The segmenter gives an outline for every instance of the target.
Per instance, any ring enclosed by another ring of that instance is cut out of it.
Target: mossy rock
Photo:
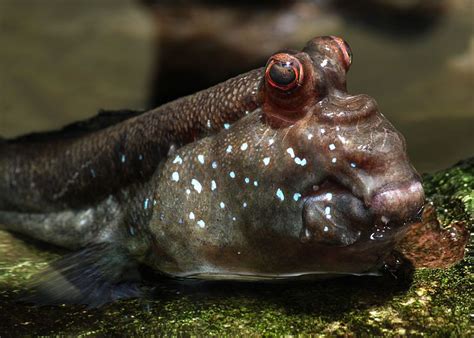
[[[203,334],[210,335],[233,334],[290,334],[305,333],[337,335],[383,334],[396,335],[406,334],[451,335],[474,336],[472,323],[474,311],[472,296],[474,292],[473,258],[469,250],[464,261],[448,269],[417,269],[410,278],[395,278],[389,275],[381,277],[350,277],[317,282],[267,283],[191,282],[161,281],[150,299],[115,302],[98,309],[67,305],[44,307],[37,307],[19,304],[15,300],[35,273],[60,254],[43,245],[17,238],[7,232],[0,232],[0,335],[33,335],[70,334],[75,335],[104,334]],[[424,176],[426,195],[436,204],[443,225],[455,221],[466,221],[472,233],[474,213],[474,157],[447,170]]]

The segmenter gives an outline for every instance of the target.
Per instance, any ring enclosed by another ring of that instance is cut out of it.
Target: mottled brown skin
[[[135,292],[123,287],[123,282],[140,263],[164,274],[182,277],[238,279],[271,279],[318,275],[377,274],[395,246],[419,217],[424,195],[419,176],[409,162],[403,137],[378,110],[375,100],[366,95],[349,95],[346,89],[346,74],[352,62],[350,48],[341,38],[321,37],[310,41],[303,50],[278,53],[271,57],[265,69],[257,69],[212,88],[145,113],[95,128],[83,127],[79,132],[21,138],[1,144],[0,172],[0,223],[15,231],[71,249],[86,248],[54,264],[37,288],[43,302],[77,302],[98,305],[114,299],[135,296]],[[236,121],[231,127],[224,123]]]
[[[351,61],[349,48],[340,38],[325,37],[311,40],[302,52],[293,51],[278,53],[269,59],[259,93],[263,106],[237,122],[228,130],[178,149],[160,172],[154,197],[156,201],[150,227],[156,238],[157,251],[172,259],[161,258],[151,262],[158,270],[180,277],[248,279],[283,278],[310,275],[375,274],[423,205],[424,196],[419,177],[407,158],[404,139],[378,111],[375,101],[367,95],[350,95],[346,93],[345,75]]]

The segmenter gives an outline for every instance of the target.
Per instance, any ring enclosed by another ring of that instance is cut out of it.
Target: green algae
[[[39,335],[62,334],[86,335],[169,334],[203,334],[210,335],[233,334],[297,334],[308,333],[324,335],[437,335],[472,336],[474,332],[472,322],[474,311],[472,298],[474,282],[472,266],[472,256],[469,252],[462,262],[448,269],[419,269],[409,276],[394,278],[388,275],[380,277],[352,277],[316,282],[266,283],[237,283],[223,282],[193,283],[162,280],[148,298],[113,303],[97,309],[66,305],[58,306],[38,307],[19,304],[15,300],[35,274],[52,259],[59,257],[60,253],[35,243],[25,241],[5,232],[0,232],[0,336],[18,334]],[[427,196],[438,208],[441,222],[446,225],[453,221],[466,221],[472,232],[474,209],[474,158],[462,162],[452,168],[424,177]]]
[[[472,228],[474,217],[474,157],[460,162],[452,168],[438,172],[432,175],[425,175],[424,180],[424,188],[429,200],[433,201],[437,208],[438,215],[443,223],[448,224],[455,220],[466,221]]]

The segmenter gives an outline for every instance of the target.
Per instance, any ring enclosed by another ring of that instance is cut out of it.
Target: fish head
[[[269,58],[265,71],[265,78],[261,90],[265,123],[286,133],[285,142],[298,156],[311,163],[312,170],[317,170],[324,179],[340,184],[362,201],[367,209],[383,221],[401,224],[419,215],[425,199],[420,176],[409,161],[404,137],[383,115],[379,110],[376,101],[368,95],[352,95],[347,92],[346,75],[352,63],[352,53],[348,43],[338,37],[327,36],[312,39],[301,52],[278,53]]]
[[[153,223],[160,249],[170,261],[169,265],[161,265],[160,269],[179,276],[277,278],[316,274],[363,274],[379,268],[407,227],[418,215],[424,201],[424,195],[419,176],[409,161],[404,138],[379,111],[375,100],[367,95],[350,95],[346,89],[346,75],[352,61],[351,51],[347,43],[337,37],[322,37],[311,40],[302,51],[279,52],[271,56],[265,68],[258,94],[262,105],[227,129],[179,149],[164,166],[160,174],[156,217]]]

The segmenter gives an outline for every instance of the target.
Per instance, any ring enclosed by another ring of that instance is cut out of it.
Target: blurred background
[[[243,72],[264,65],[269,55],[283,48],[301,49],[306,41],[317,35],[339,35],[348,41],[354,53],[354,61],[348,76],[348,85],[350,93],[367,93],[377,100],[381,110],[406,137],[411,158],[418,170],[428,172],[443,168],[474,154],[474,0],[292,0],[230,1],[206,0],[0,0],[0,136],[10,137],[29,132],[57,128],[68,123],[95,115],[98,109],[149,108],[207,87]]]

